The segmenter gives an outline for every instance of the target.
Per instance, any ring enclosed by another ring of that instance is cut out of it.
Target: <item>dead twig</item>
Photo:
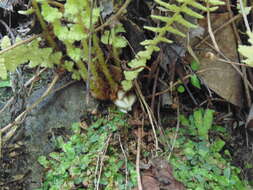
[[[247,16],[245,12],[244,6],[242,0],[239,0],[240,7],[242,15],[243,15],[243,19],[247,30],[247,32],[251,32],[250,26],[248,20],[247,21]]]
[[[180,122],[179,118],[180,114],[179,109],[179,105],[177,108],[177,119],[176,130],[175,135],[174,135],[172,144],[171,149],[169,154],[168,159],[169,160],[173,152],[173,150],[175,146],[178,134],[179,126],[180,126]]]
[[[210,36],[214,46],[216,50],[216,51],[220,52],[220,50],[216,41],[212,28],[211,23],[210,13],[209,6],[210,8],[209,3],[208,1],[207,4],[207,10],[208,8],[207,15],[207,20],[208,28],[208,32]]]
[[[137,148],[136,163],[137,180],[138,186],[138,190],[143,190],[142,185],[141,179],[140,168],[140,157],[141,145],[141,141],[143,128],[144,122],[144,117],[142,120],[142,126],[138,126],[138,133]]]
[[[97,32],[104,29],[106,27],[119,17],[126,9],[132,0],[126,0],[122,7],[119,9],[117,13],[112,16],[103,24],[95,29],[94,32]]]
[[[95,184],[96,184],[95,189],[98,190],[99,190],[99,184],[101,176],[104,163],[105,156],[109,145],[110,140],[112,136],[112,133],[111,133],[108,138],[105,144],[105,147],[102,153],[102,157],[101,157],[99,166],[100,166],[99,170],[98,177]],[[95,175],[96,177],[96,172]]]
[[[128,162],[126,153],[122,144],[120,134],[118,135],[119,139],[120,147],[122,151],[125,161],[125,169],[126,167],[125,172],[125,177],[126,175],[125,180],[125,190],[127,190],[128,180]]]
[[[9,26],[2,20],[0,18],[0,23],[3,25],[10,36],[11,38],[11,42],[14,43],[15,41],[15,37]]]
[[[158,140],[155,127],[155,122],[156,124],[152,111],[145,100],[145,99],[137,82],[138,81],[134,81],[135,89],[136,89],[136,93],[138,96],[138,98],[142,106],[144,112],[147,112],[151,126],[152,126],[153,134],[154,134],[155,142],[156,152],[159,148],[158,144]]]

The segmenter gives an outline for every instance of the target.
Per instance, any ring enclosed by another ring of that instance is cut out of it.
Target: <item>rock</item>
[[[22,157],[18,157],[14,162],[10,164],[11,168],[7,171],[7,167],[2,170],[10,176],[15,176],[18,169],[22,175],[22,173],[27,174],[24,180],[21,184],[22,188],[29,190],[33,190],[41,186],[43,174],[43,169],[40,165],[37,160],[39,156],[44,155],[46,156],[55,149],[55,145],[54,140],[57,132],[63,132],[63,134],[71,134],[70,128],[72,123],[78,122],[81,116],[85,113],[87,109],[96,107],[97,103],[94,98],[90,97],[90,102],[86,105],[86,98],[85,85],[79,82],[77,82],[50,95],[33,110],[28,114],[23,124],[20,128],[22,132],[21,140],[24,141],[24,146],[22,150]],[[28,100],[28,106],[32,104],[36,99],[40,97],[46,89],[46,87],[34,92]],[[14,190],[19,189],[16,184],[13,189]],[[58,88],[59,84],[54,88]],[[1,177],[1,170],[0,175]]]

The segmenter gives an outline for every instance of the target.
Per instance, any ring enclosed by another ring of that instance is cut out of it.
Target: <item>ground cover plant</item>
[[[60,151],[50,153],[48,157],[42,156],[38,160],[45,169],[45,176],[43,184],[40,190],[73,189],[96,189],[96,188],[109,190],[118,189],[133,189],[136,185],[137,176],[134,162],[127,158],[128,164],[121,157],[122,155],[120,147],[115,143],[110,142],[116,134],[128,127],[125,122],[126,115],[113,112],[108,119],[101,118],[96,121],[85,129],[80,126],[80,123],[76,123],[71,126],[74,134],[64,141],[61,136],[56,140]],[[206,190],[222,190],[226,189],[245,190],[249,189],[247,182],[240,179],[240,169],[231,165],[231,154],[225,147],[225,141],[220,137],[214,135],[218,132],[222,132],[223,137],[229,136],[225,128],[213,124],[213,115],[214,111],[209,109],[206,110],[201,109],[193,111],[195,112],[187,118],[183,115],[180,116],[180,121],[183,127],[179,129],[173,128],[168,129],[166,132],[169,137],[177,136],[177,139],[171,138],[171,144],[175,145],[172,153],[162,153],[162,157],[167,157],[168,161],[173,166],[173,174],[177,180],[181,181],[187,189]]]
[[[99,118],[90,126],[84,129],[80,126],[80,123],[76,123],[72,125],[73,135],[65,142],[62,137],[59,137],[56,142],[60,151],[50,153],[48,158],[42,155],[39,159],[40,164],[44,167],[46,172],[44,181],[42,187],[38,190],[44,190],[51,189],[49,190],[68,189],[93,189],[100,188],[109,190],[116,189],[132,189],[136,184],[136,173],[133,161],[122,159],[122,151],[117,144],[112,143],[119,134],[119,130],[130,127],[126,123],[125,116],[121,113],[112,113],[107,118]]]
[[[180,128],[178,131],[174,149],[175,154],[172,154],[170,161],[174,168],[175,176],[186,185],[187,189],[203,190],[214,189],[212,190],[233,189],[250,189],[246,181],[240,180],[240,169],[231,165],[231,153],[225,147],[226,142],[224,140],[228,134],[228,133],[224,127],[213,124],[213,110],[208,109],[206,110],[201,109],[193,111],[195,112],[187,118],[181,114],[180,120],[184,127]],[[214,135],[218,133],[222,133],[222,137]],[[175,133],[175,128],[168,131]]]

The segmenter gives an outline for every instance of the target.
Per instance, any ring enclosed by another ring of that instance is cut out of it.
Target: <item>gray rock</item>
[[[38,157],[42,155],[46,155],[51,152],[52,152],[55,147],[54,143],[49,141],[49,137],[53,135],[53,129],[67,127],[67,131],[69,131],[71,124],[75,122],[79,121],[81,115],[89,108],[95,107],[97,103],[93,98],[91,98],[88,106],[85,100],[86,92],[84,91],[85,87],[82,83],[76,83],[62,90],[50,95],[47,99],[40,104],[27,118],[25,124],[25,136],[29,139],[26,143],[28,151],[30,155],[29,160],[29,168],[31,172],[30,179],[30,185],[27,189],[33,190],[41,185],[42,179],[42,170],[41,166],[37,162]]]
[[[17,157],[17,159],[11,159],[8,156],[8,148],[6,148],[5,161],[7,158],[7,162],[3,161],[4,165],[0,163],[0,176],[10,176],[10,182],[12,176],[19,174],[25,174],[25,178],[21,185],[22,189],[33,190],[41,186],[43,174],[43,169],[37,161],[39,156],[44,155],[46,156],[55,149],[54,136],[57,136],[57,131],[63,132],[65,134],[71,134],[70,128],[73,122],[78,122],[81,116],[90,108],[95,108],[98,104],[91,96],[89,104],[86,104],[86,98],[85,86],[83,83],[77,82],[50,95],[28,114],[22,126],[19,127],[18,136],[17,133],[9,143],[10,146],[14,145],[17,141],[22,141],[23,147],[21,150],[22,154]],[[47,87],[35,91],[27,101],[27,106],[31,105],[34,102],[43,94]],[[17,185],[12,186],[12,190],[21,189]],[[56,84],[56,88],[63,85],[61,81],[61,84]],[[3,184],[7,182],[3,177]],[[1,182],[0,184],[0,190],[1,188]]]

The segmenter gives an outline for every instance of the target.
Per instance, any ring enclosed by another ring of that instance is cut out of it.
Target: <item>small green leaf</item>
[[[5,63],[4,58],[0,58],[0,78],[3,78],[1,79],[6,80],[8,75],[7,72],[6,65],[5,67],[4,61]]]
[[[1,81],[0,79],[0,88],[7,87],[11,87],[11,85],[10,81]]]
[[[58,161],[60,161],[60,159],[61,157],[59,153],[55,152],[51,152],[49,155],[50,157]]]
[[[191,75],[191,84],[196,87],[196,88],[201,89],[200,81],[199,81],[198,77],[194,74],[195,75]]]
[[[112,44],[112,38],[110,36],[110,31],[106,30],[105,30],[101,38],[101,42],[105,44],[110,45]]]
[[[184,115],[180,115],[180,117],[179,118],[182,125],[190,127],[188,126],[190,126],[190,122],[189,121]]]
[[[212,145],[211,147],[214,152],[217,152],[222,151],[220,150],[224,147],[225,143],[223,140],[219,139],[217,140],[215,140],[215,141]]]
[[[138,70],[128,71],[124,71],[125,79],[131,81],[137,78],[138,74],[140,70],[141,69],[136,69]]]
[[[67,71],[72,72],[73,70],[74,63],[71,61],[65,61],[63,66]]]
[[[46,158],[45,156],[41,156],[38,158],[38,162],[45,168],[47,168],[49,163],[49,162]]]
[[[1,40],[1,49],[5,49],[9,47],[10,45],[11,47],[11,41],[9,37],[8,36],[4,36]]]
[[[185,89],[183,85],[179,85],[177,88],[177,91],[180,93],[184,93],[185,91]]]
[[[51,23],[55,21],[56,20],[57,20],[61,19],[62,15],[62,13],[56,8],[52,8],[54,7],[49,6],[49,4],[45,2],[46,3],[42,3],[42,11],[41,13],[46,21]]]
[[[199,110],[194,111],[193,115],[195,127],[197,128],[200,136],[206,136],[206,129],[203,128],[203,110],[201,109],[197,109]]]
[[[121,83],[122,86],[124,91],[126,91],[126,92],[130,90],[133,86],[133,84],[131,80],[123,80]]]
[[[199,69],[200,65],[196,60],[193,60],[191,63],[191,67],[193,71],[197,71]]]
[[[115,39],[113,41],[113,46],[116,48],[123,48],[127,46],[127,41],[124,37],[120,36],[119,36],[115,37]]]

